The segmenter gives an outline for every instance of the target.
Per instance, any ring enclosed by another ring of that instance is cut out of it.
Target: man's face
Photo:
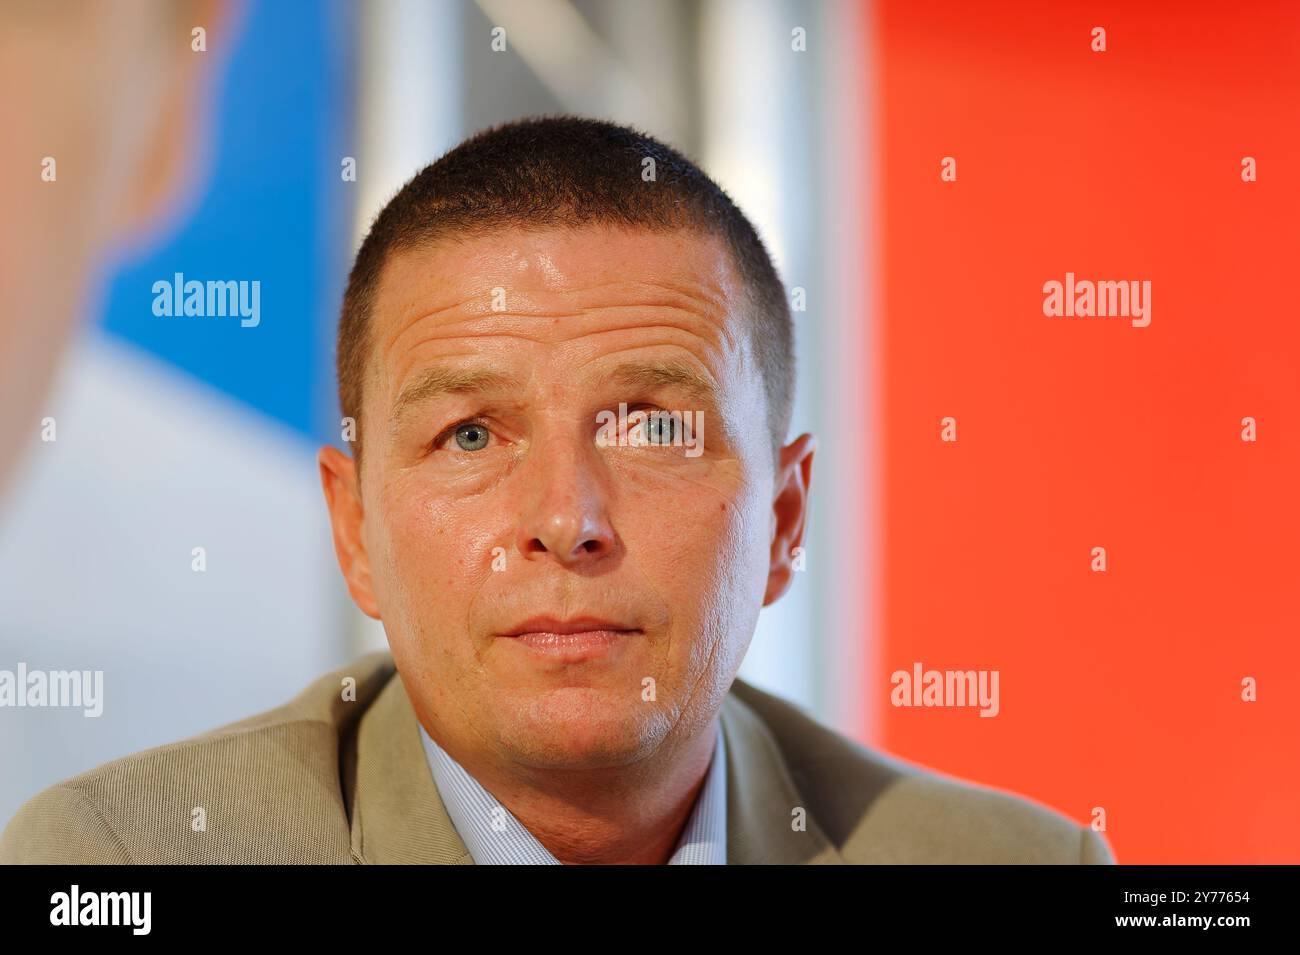
[[[383,620],[393,654],[422,721],[450,752],[535,768],[620,766],[651,756],[666,740],[691,738],[713,719],[745,653],[761,606],[771,596],[771,556],[779,518],[774,515],[774,471],[762,379],[751,352],[743,290],[721,241],[684,232],[662,234],[591,226],[580,230],[504,231],[462,243],[445,242],[389,258],[373,308],[369,362],[361,420],[363,467],[353,505],[330,499],[336,527],[355,506],[357,546],[342,560],[352,593],[363,610]],[[618,415],[621,402],[646,436],[633,411],[678,411],[704,423],[699,453],[682,445],[600,441],[602,412]]]

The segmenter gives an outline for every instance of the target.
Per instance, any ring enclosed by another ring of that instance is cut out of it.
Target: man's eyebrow
[[[706,376],[687,364],[675,361],[657,361],[653,362],[626,362],[615,367],[607,376],[607,380],[624,387],[680,387],[694,398],[703,402],[713,401],[716,397],[714,385]]]
[[[394,405],[392,415],[395,420],[413,406],[447,394],[459,395],[498,391],[519,390],[524,386],[519,379],[487,368],[460,368],[445,366],[433,366],[422,371],[404,386]]]

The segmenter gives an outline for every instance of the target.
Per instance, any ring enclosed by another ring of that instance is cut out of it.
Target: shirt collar
[[[421,724],[420,735],[434,780],[452,822],[476,864],[562,864],[553,855],[456,761],[431,738]],[[727,785],[725,741],[719,724],[712,760],[690,816],[668,865],[726,865],[726,825]]]

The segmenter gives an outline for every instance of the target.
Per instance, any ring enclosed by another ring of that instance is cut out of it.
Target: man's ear
[[[805,433],[780,450],[774,487],[772,533],[769,576],[763,606],[771,605],[784,594],[791,584],[795,571],[803,569],[803,554],[795,552],[802,547],[807,514],[812,463],[816,448],[816,441],[813,435]]]
[[[381,619],[374,595],[369,559],[365,549],[362,527],[364,513],[354,459],[333,446],[325,446],[317,453],[322,484],[329,512],[336,555],[350,594],[361,611],[375,619]]]

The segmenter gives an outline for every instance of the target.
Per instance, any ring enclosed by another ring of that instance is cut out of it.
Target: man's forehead
[[[663,232],[596,225],[573,228],[534,229],[506,228],[468,239],[448,239],[390,254],[382,275],[371,318],[374,341],[391,342],[413,323],[449,323],[496,314],[539,315],[612,306],[640,304],[679,308],[719,322],[735,309],[743,291],[723,241],[717,237],[686,230]]]
[[[388,418],[412,383],[433,366],[453,364],[491,365],[525,379],[550,380],[619,361],[621,355],[653,348],[661,359],[675,356],[713,384],[713,394],[742,394],[742,379],[756,374],[744,289],[723,239],[686,231],[660,233],[599,226],[573,229],[505,230],[474,238],[443,241],[390,256],[371,312],[365,391],[381,401],[381,413]],[[533,363],[545,357],[545,368]]]

